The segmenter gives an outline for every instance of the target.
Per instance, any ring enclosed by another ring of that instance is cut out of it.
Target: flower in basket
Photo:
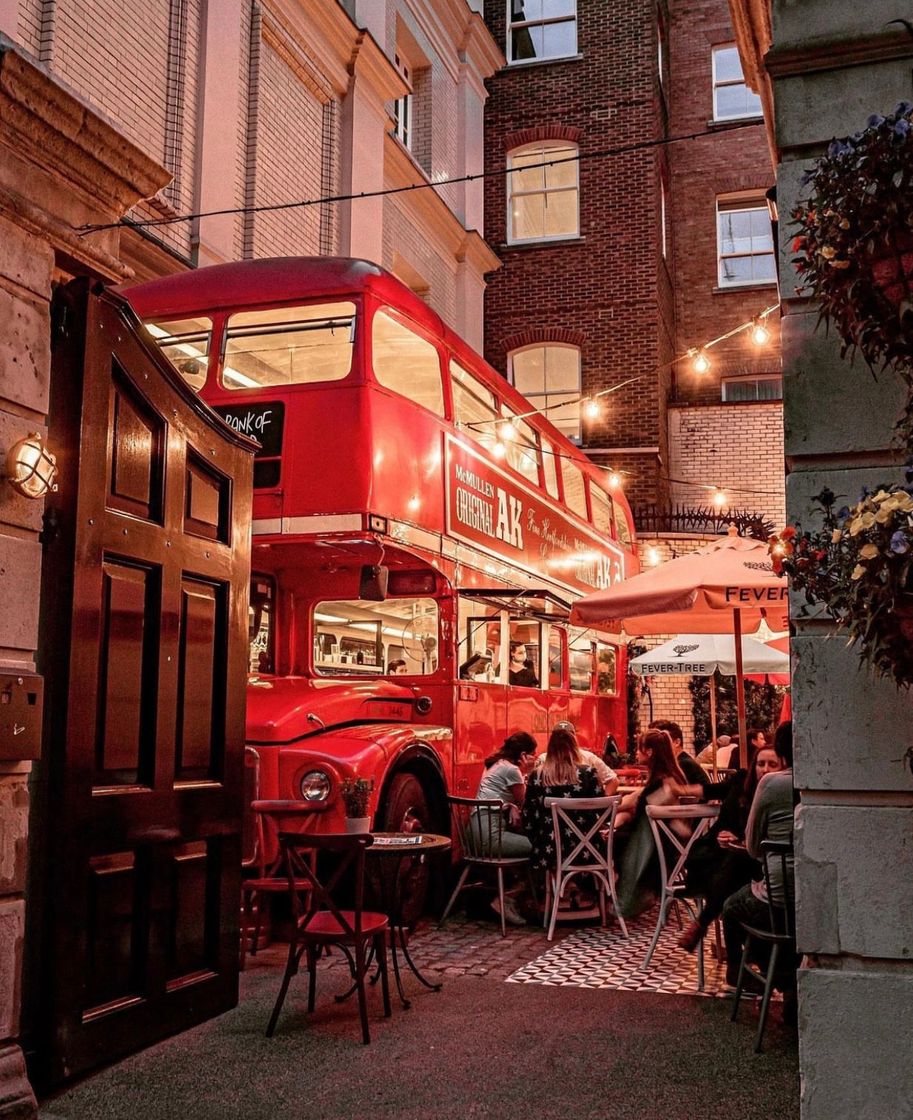
[[[899,686],[913,684],[913,484],[913,470],[907,470],[907,485],[885,484],[873,490],[864,489],[856,505],[834,511],[836,496],[826,489],[815,499],[823,515],[823,527],[810,532],[790,527],[769,540],[774,570],[786,573],[793,589],[804,591],[808,603],[821,604],[848,631],[851,644],[856,644],[862,659],[873,666],[877,674],[891,676]]]
[[[364,818],[369,816],[369,808],[370,796],[374,788],[374,782],[373,778],[356,777],[358,778],[344,778],[340,788],[340,793],[344,806],[346,816],[350,818]]]
[[[857,349],[871,367],[892,365],[911,383],[913,376],[913,105],[902,101],[889,116],[870,116],[866,129],[846,139],[835,140],[802,181],[809,190],[806,200],[795,207],[791,216],[798,232],[793,242],[793,263],[801,278],[801,289],[819,299],[821,319],[834,325],[842,340],[842,355]]]

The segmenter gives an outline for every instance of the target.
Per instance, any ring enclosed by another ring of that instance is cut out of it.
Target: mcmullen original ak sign
[[[539,571],[576,592],[587,592],[608,587],[624,578],[624,554],[615,544],[572,522],[566,513],[492,464],[474,449],[447,435],[445,442],[447,493],[447,533],[486,553],[533,571]]]

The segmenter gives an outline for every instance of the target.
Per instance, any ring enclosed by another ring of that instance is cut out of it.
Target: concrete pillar
[[[807,956],[799,981],[800,1053],[803,1120],[831,1120],[835,1117],[900,1117],[913,1115],[913,925],[913,778],[905,753],[910,744],[910,696],[875,678],[819,612],[803,613],[804,598],[796,594],[791,612],[795,624],[793,694],[796,781],[803,795],[796,830],[798,946]],[[815,524],[814,497],[826,486],[851,505],[863,485],[902,480],[901,457],[892,445],[893,428],[906,394],[898,377],[888,370],[874,377],[864,364],[840,359],[838,339],[816,326],[817,310],[798,294],[791,259],[789,215],[802,190],[800,176],[831,139],[863,128],[869,115],[890,111],[898,100],[909,99],[913,39],[884,25],[904,13],[896,4],[878,0],[862,8],[851,0],[774,0],[773,44],[764,61],[773,80],[779,174],[781,293],[786,314],[783,323],[785,453],[791,470],[787,488],[787,521]]]

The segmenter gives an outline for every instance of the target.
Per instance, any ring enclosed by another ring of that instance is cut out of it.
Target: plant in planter
[[[864,489],[857,504],[834,511],[835,495],[826,489],[814,499],[823,514],[823,528],[810,532],[789,526],[770,541],[774,570],[788,574],[792,588],[804,591],[809,604],[822,604],[834,619],[848,630],[851,644],[857,644],[861,658],[872,666],[879,675],[891,676],[898,685],[913,684],[913,484],[913,469],[907,469],[907,485],[886,484],[873,490]]]
[[[339,792],[343,802],[348,831],[367,831],[369,823],[369,806],[371,794],[374,788],[374,779],[360,777],[343,779]]]
[[[842,340],[842,356],[857,350],[872,368],[891,366],[913,387],[913,105],[903,101],[888,117],[872,116],[864,130],[843,140],[835,140],[802,181],[810,190],[808,197],[793,210],[791,216],[799,231],[793,242],[793,263],[801,277],[801,288],[819,299],[821,319],[834,325]],[[908,405],[905,427],[913,426]]]

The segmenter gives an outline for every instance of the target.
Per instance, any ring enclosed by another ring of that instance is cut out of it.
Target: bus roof
[[[369,291],[381,300],[388,300],[442,335],[451,334],[436,313],[395,276],[380,266],[362,259],[333,257],[275,257],[240,261],[190,270],[121,290],[141,318],[153,313],[160,316],[287,303],[296,299],[307,299]]]

